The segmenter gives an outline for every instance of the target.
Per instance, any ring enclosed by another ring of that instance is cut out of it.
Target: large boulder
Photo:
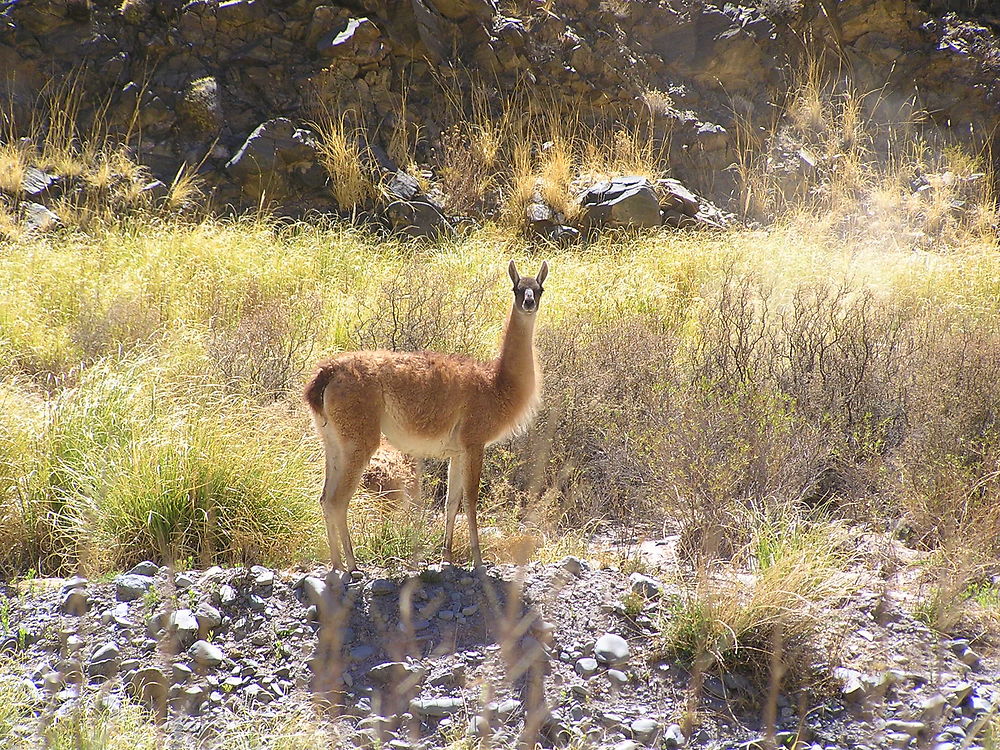
[[[305,185],[312,181],[308,178],[318,167],[318,147],[311,132],[297,127],[288,118],[276,118],[259,125],[226,165],[226,170],[240,185],[245,195],[255,201],[263,199],[280,200],[289,198],[296,191],[296,182]]]
[[[646,178],[637,176],[623,176],[595,184],[582,194],[580,200],[584,225],[588,227],[610,226],[615,227],[651,227],[660,226],[662,222],[659,203],[653,186]]]

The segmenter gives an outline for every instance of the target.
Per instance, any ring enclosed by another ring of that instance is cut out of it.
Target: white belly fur
[[[403,426],[393,413],[391,409],[387,409],[382,418],[380,424],[381,431],[388,441],[396,448],[402,452],[416,457],[445,458],[461,452],[461,447],[457,439],[457,424],[452,426],[451,430],[443,434],[435,435],[423,435],[415,434]]]

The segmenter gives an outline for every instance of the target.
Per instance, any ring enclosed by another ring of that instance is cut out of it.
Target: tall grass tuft
[[[92,570],[114,569],[146,559],[173,560],[190,557],[204,564],[286,561],[304,553],[316,538],[317,514],[313,492],[315,480],[311,446],[288,436],[302,433],[280,410],[264,410],[226,392],[216,383],[192,375],[165,381],[163,365],[146,352],[118,361],[105,361],[88,369],[76,387],[55,398],[33,429],[34,451],[28,465],[19,467],[12,521],[36,530],[29,538],[4,549],[2,567],[8,571],[29,557],[44,571],[65,571],[78,566]]]

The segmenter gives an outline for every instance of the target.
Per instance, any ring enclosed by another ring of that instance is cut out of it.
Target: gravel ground
[[[654,657],[656,637],[671,594],[670,576],[630,575],[573,557],[557,563],[488,567],[480,572],[441,564],[410,574],[370,571],[348,579],[315,571],[275,571],[260,567],[173,572],[147,562],[107,583],[79,579],[24,582],[4,589],[9,636],[0,639],[15,673],[1,676],[28,684],[36,712],[18,728],[28,745],[42,722],[86,699],[113,706],[128,695],[164,722],[177,747],[210,746],[232,726],[319,705],[341,734],[344,745],[440,748],[469,734],[494,747],[514,746],[527,733],[546,746],[737,748],[768,747],[764,729],[766,685],[741,671],[705,674],[694,726],[683,725],[693,680],[682,661]],[[984,742],[982,727],[1000,707],[1000,670],[994,658],[966,640],[941,637],[912,617],[905,599],[862,586],[849,597],[826,607],[810,687],[778,695],[776,711],[777,742],[807,748],[977,748]]]

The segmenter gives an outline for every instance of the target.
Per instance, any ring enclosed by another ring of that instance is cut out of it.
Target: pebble
[[[628,684],[629,679],[626,673],[620,670],[614,669],[609,669],[606,675],[611,683],[611,684],[622,687]]]
[[[641,718],[633,721],[630,725],[630,729],[633,739],[643,744],[650,745],[654,743],[660,731],[660,726],[658,722],[652,719],[646,718]]]
[[[237,599],[237,592],[233,587],[227,584],[223,584],[219,590],[219,597],[220,603],[224,606],[229,606],[235,603]]]
[[[594,647],[594,652],[596,657],[599,662],[616,666],[625,663],[628,659],[630,655],[630,649],[628,644],[622,637],[615,634],[608,633],[601,636],[597,641]]]
[[[72,589],[67,592],[62,599],[60,607],[61,611],[67,614],[79,616],[87,612],[89,608],[89,598],[85,591],[78,589]]]
[[[641,746],[637,741],[625,739],[618,742],[612,747],[612,750],[638,750]]]
[[[654,578],[635,572],[630,575],[628,580],[632,592],[641,596],[647,599],[653,599],[658,597],[662,594],[663,588],[663,584]]]
[[[223,620],[221,612],[213,606],[207,602],[200,602],[194,612],[194,616],[200,629],[207,631],[214,629],[220,626]]]
[[[144,561],[136,565],[125,574],[130,575],[135,575],[149,577],[153,577],[159,572],[160,568],[157,564],[151,561]]]
[[[397,590],[396,584],[391,579],[380,578],[370,582],[367,587],[369,593],[374,596],[382,596],[395,594]]]
[[[896,733],[905,733],[913,737],[915,737],[926,730],[926,724],[916,721],[894,720],[890,720],[886,722],[885,727],[888,731]]]
[[[674,723],[668,726],[663,734],[662,743],[664,748],[677,748],[681,747],[685,744],[686,739],[679,724]]]
[[[444,697],[442,698],[412,699],[410,703],[410,711],[415,715],[434,718],[439,718],[452,715],[464,709],[465,703],[462,698],[452,697]]]
[[[186,573],[177,573],[174,577],[174,583],[177,588],[181,590],[186,590],[191,588],[195,585],[195,581],[193,577]]]
[[[119,671],[121,664],[121,652],[116,643],[108,643],[97,650],[92,656],[87,666],[87,673],[91,676],[102,676],[108,678],[112,677]]]
[[[597,671],[599,666],[597,660],[592,658],[586,657],[577,661],[574,668],[577,673],[584,678],[588,678],[594,675]]]
[[[194,614],[188,609],[180,609],[171,613],[166,624],[166,630],[168,635],[176,639],[176,643],[180,650],[188,647],[196,640],[199,630],[199,624]]]
[[[225,658],[221,649],[217,646],[204,640],[198,640],[189,648],[189,653],[196,663],[203,666],[212,667],[220,665]]]
[[[140,598],[150,589],[153,584],[153,579],[148,576],[131,573],[119,576],[116,580],[116,595],[119,601],[124,602],[132,601]]]

